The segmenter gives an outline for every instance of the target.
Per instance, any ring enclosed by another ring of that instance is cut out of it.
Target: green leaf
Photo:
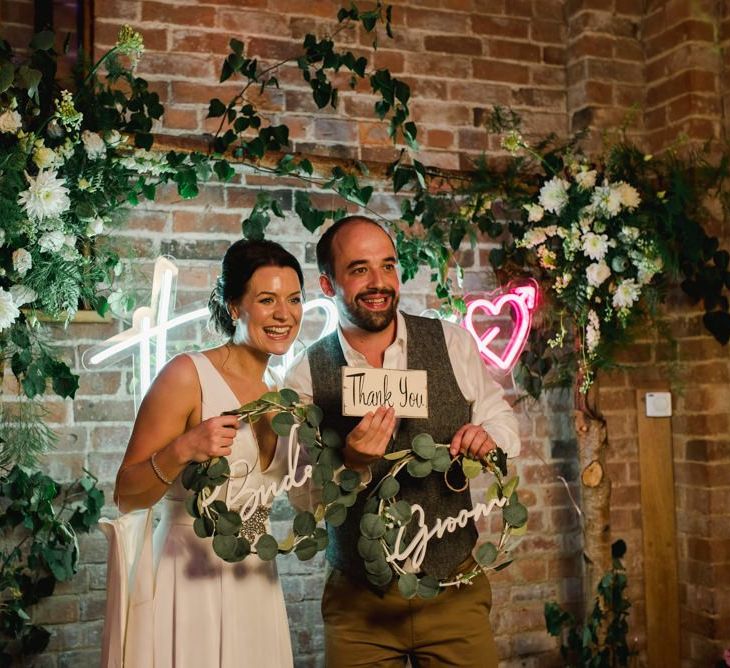
[[[369,561],[374,561],[383,557],[383,549],[379,541],[379,540],[370,539],[364,536],[359,536],[357,545],[358,552],[363,559]]]
[[[343,491],[347,492],[351,492],[355,490],[359,487],[361,478],[360,474],[357,472],[349,469],[345,469],[340,473],[339,484]]]
[[[307,538],[296,545],[294,550],[299,560],[304,561],[312,558],[319,552],[319,546],[316,540],[312,538]]]
[[[395,497],[400,491],[400,485],[396,478],[391,475],[387,475],[382,479],[378,488],[378,497],[385,500]]]
[[[486,542],[479,546],[475,554],[475,558],[479,565],[485,567],[490,565],[495,561],[498,554],[498,551],[495,545],[490,542]]]
[[[503,520],[509,525],[516,528],[523,526],[527,522],[528,516],[528,512],[525,506],[518,502],[512,503],[512,502],[502,508]]]
[[[386,528],[381,518],[375,514],[364,514],[360,523],[360,533],[367,538],[373,539],[377,539],[381,537],[385,534]]]
[[[504,486],[503,491],[503,495],[508,498],[512,496],[516,489],[518,485],[519,481],[519,476],[515,476],[510,479],[508,483]]]
[[[412,449],[418,456],[424,459],[431,459],[434,455],[436,451],[434,440],[429,434],[421,433],[414,437],[412,441]]]
[[[388,507],[388,514],[397,522],[402,525],[408,522],[411,518],[412,512],[410,504],[404,500],[400,500]]]
[[[399,460],[403,458],[409,454],[408,450],[402,450],[393,452],[384,455],[383,458],[389,461],[395,461]]]
[[[306,419],[309,424],[314,427],[318,427],[321,423],[324,416],[322,409],[313,404],[306,407]]]
[[[417,594],[420,597],[426,599],[432,598],[439,594],[440,590],[440,585],[438,579],[430,575],[425,575],[418,581]]]
[[[300,399],[298,393],[291,389],[287,388],[282,388],[279,392],[281,399],[283,405],[289,407],[299,403]]]
[[[53,31],[41,31],[43,32],[36,33],[31,40],[30,45],[31,49],[38,50],[43,50],[43,51],[52,49],[54,45],[55,35]]]
[[[237,540],[236,536],[230,535],[222,535],[218,534],[213,537],[212,545],[215,552],[219,557],[226,561],[234,561],[236,558],[237,544]]]
[[[239,514],[232,511],[227,511],[219,515],[217,520],[215,529],[217,534],[228,536],[237,534],[241,528],[242,524],[242,520]]]
[[[255,545],[256,551],[260,559],[267,561],[274,559],[278,553],[278,544],[275,538],[267,533],[260,536]]]
[[[214,534],[214,523],[207,517],[199,517],[194,520],[193,527],[195,534],[200,538],[207,538]]]
[[[334,502],[341,497],[339,485],[334,482],[330,480],[324,483],[322,487],[321,498],[322,502],[326,505],[328,505]]]
[[[316,521],[313,514],[305,511],[298,513],[293,522],[292,529],[299,536],[308,536],[313,533],[316,527]]]
[[[227,107],[220,99],[215,98],[210,100],[209,104],[209,108],[207,117],[210,118],[221,117],[226,113]]]
[[[2,93],[8,89],[12,84],[14,79],[15,73],[14,67],[12,63],[7,62],[0,64],[0,93]]]
[[[480,462],[465,456],[461,459],[461,464],[464,474],[468,479],[472,479],[477,477],[482,474],[483,466]]]
[[[434,471],[443,472],[447,471],[450,468],[452,461],[448,447],[437,447],[434,455],[431,459],[431,464]]]
[[[281,412],[274,416],[271,424],[274,431],[277,435],[285,437],[288,436],[291,430],[291,427],[295,424],[296,420],[292,414],[287,412]]]
[[[226,457],[217,457],[210,460],[206,474],[211,478],[217,478],[221,476],[225,476],[230,475],[230,467]]]
[[[413,598],[417,595],[418,587],[418,579],[416,575],[411,573],[405,573],[399,577],[398,584],[398,588],[402,596],[407,599]]]
[[[244,43],[237,39],[233,38],[229,41],[229,45],[232,51],[239,56],[243,56]]]
[[[412,477],[421,478],[428,476],[432,470],[432,466],[430,461],[421,461],[416,459],[409,462],[406,467],[408,472]]]
[[[325,512],[325,520],[330,526],[337,527],[342,525],[346,518],[347,514],[347,508],[343,505],[339,503],[335,503],[329,506],[328,506]]]

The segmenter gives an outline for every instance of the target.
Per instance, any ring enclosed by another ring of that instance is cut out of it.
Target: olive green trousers
[[[487,577],[481,573],[470,586],[450,587],[432,599],[404,599],[394,582],[385,592],[375,592],[366,584],[350,578],[333,569],[326,583],[322,600],[327,668],[401,668],[410,659],[413,668],[441,668],[450,666],[466,668],[496,668],[498,660],[489,618],[491,606],[491,589]]]

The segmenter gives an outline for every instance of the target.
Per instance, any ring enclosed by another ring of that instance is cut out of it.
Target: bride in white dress
[[[297,336],[302,314],[302,271],[296,259],[276,243],[240,240],[231,246],[224,257],[222,271],[210,301],[212,319],[218,329],[231,338],[225,345],[200,353],[182,354],[170,361],[156,379],[142,403],[117,479],[114,497],[122,513],[149,508],[162,499],[162,518],[151,541],[151,513],[130,513],[103,527],[110,540],[107,616],[105,623],[103,665],[136,668],[230,668],[237,667],[285,668],[293,664],[284,600],[274,562],[251,555],[236,564],[225,563],[213,552],[211,540],[196,537],[183,503],[186,493],[179,476],[188,463],[222,455],[249,472],[242,485],[251,489],[280,480],[286,473],[286,452],[277,452],[277,439],[265,419],[252,427],[220,414],[255,399],[267,391],[266,372],[269,356],[285,354]],[[136,530],[138,547],[129,538]]]

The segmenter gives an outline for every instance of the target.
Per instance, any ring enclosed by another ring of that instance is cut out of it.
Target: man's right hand
[[[367,413],[356,427],[348,434],[344,451],[345,466],[357,470],[363,470],[376,460],[382,458],[392,437],[395,427],[395,412],[392,407],[386,408],[381,406],[374,412]]]

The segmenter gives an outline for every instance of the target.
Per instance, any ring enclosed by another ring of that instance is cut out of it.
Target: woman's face
[[[230,304],[230,312],[236,326],[232,343],[242,343],[269,354],[284,355],[298,336],[303,310],[301,288],[297,274],[292,268],[286,267],[266,266],[256,270],[250,278],[245,293],[237,304]]]

